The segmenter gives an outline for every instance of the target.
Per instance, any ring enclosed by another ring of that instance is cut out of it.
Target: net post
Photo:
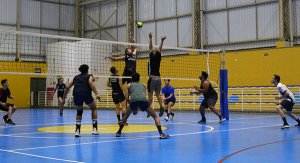
[[[220,101],[221,115],[227,119],[227,120],[229,119],[228,102],[228,72],[226,68],[225,49],[223,49],[221,55],[221,64],[222,64],[220,72]]]

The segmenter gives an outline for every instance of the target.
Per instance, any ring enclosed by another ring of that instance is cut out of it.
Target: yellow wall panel
[[[15,97],[14,102],[15,105],[19,108],[26,108],[30,107],[30,79],[33,78],[45,78],[45,77],[38,75],[31,75],[11,74],[2,74],[0,73],[0,80],[7,79],[9,80],[9,87],[13,96]],[[41,68],[43,74],[44,73],[45,73],[47,68],[45,63],[33,63],[13,62],[0,62],[0,72],[5,70],[7,70],[5,72],[9,71],[11,72],[30,73],[34,73],[34,68],[38,68],[37,67]]]

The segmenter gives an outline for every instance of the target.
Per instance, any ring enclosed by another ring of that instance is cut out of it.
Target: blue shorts
[[[138,102],[134,102],[130,103],[131,110],[134,110],[132,111],[139,109],[143,111],[146,111],[149,107],[149,102],[147,101],[136,101]]]
[[[74,104],[77,106],[83,106],[84,103],[88,105],[92,103],[93,103],[94,99],[92,96],[93,95],[73,95],[74,100]]]

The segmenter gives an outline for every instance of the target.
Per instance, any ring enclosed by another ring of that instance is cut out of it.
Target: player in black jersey
[[[62,104],[61,106],[63,97],[65,86],[66,88],[66,84],[63,83],[64,80],[61,76],[58,80],[58,84],[57,82],[56,87],[53,93],[54,96],[55,93],[57,89],[57,96],[60,108],[60,116],[64,115],[63,114],[63,108]]]
[[[136,47],[132,46],[132,47],[125,49],[125,55],[120,57],[107,57],[104,59],[108,58],[114,61],[121,60],[125,60],[125,67],[122,76],[127,77],[122,79],[122,84],[128,83],[127,84],[131,83],[131,75],[134,73],[136,73],[136,54],[137,52]]]
[[[89,69],[88,65],[84,64],[79,67],[80,74],[74,77],[74,79],[70,81],[69,82],[66,87],[63,97],[62,105],[66,104],[65,103],[65,99],[68,92],[71,87],[74,86],[73,93],[74,103],[77,109],[75,137],[80,137],[81,122],[82,118],[83,110],[83,103],[87,104],[92,111],[92,121],[93,129],[92,134],[94,135],[98,135],[97,119],[98,115],[97,114],[97,110],[95,102],[92,96],[92,90],[96,96],[97,99],[100,100],[100,97],[96,88],[95,83],[94,84],[95,78],[90,74],[88,74],[88,69]]]
[[[126,102],[125,97],[123,91],[123,85],[121,81],[119,79],[118,70],[115,68],[117,67],[112,66],[110,69],[110,71],[112,74],[107,83],[107,86],[112,88],[112,94],[113,102],[115,103],[116,109],[116,113],[118,121],[119,122],[121,121],[120,112],[120,105],[121,103],[122,111],[122,117],[124,117],[126,112]]]
[[[160,70],[161,56],[161,52],[164,40],[166,39],[166,36],[162,36],[161,39],[160,47],[158,49],[154,48],[153,49],[152,38],[152,34],[150,31],[149,36],[149,56],[150,60],[149,67],[149,79],[147,83],[148,91],[148,98],[151,106],[153,99],[153,92],[155,92],[155,94],[159,103],[160,107],[160,110],[159,117],[162,117],[164,112],[164,108],[162,103],[161,90],[161,85]],[[150,117],[149,113],[146,117]]]
[[[7,103],[7,98],[13,99],[13,97],[11,95],[10,89],[8,88],[9,86],[8,81],[9,80],[5,79],[1,81],[2,87],[0,90],[0,110],[8,112],[7,113],[7,114],[3,116],[3,120],[5,124],[14,125],[16,124],[11,120],[12,116],[12,115],[16,110],[16,109],[13,104],[11,104]]]
[[[193,87],[196,89],[196,92],[191,92],[191,94],[195,94],[199,95],[202,93],[204,97],[204,99],[201,104],[200,108],[199,108],[201,116],[202,116],[202,120],[197,123],[206,123],[205,110],[207,108],[208,108],[215,114],[219,117],[219,123],[221,123],[226,120],[224,117],[222,117],[215,107],[215,105],[218,99],[218,95],[217,93],[212,86],[209,80],[208,79],[208,75],[206,72],[202,71],[201,75],[199,77],[200,81],[201,79],[201,83],[200,87],[196,86]]]

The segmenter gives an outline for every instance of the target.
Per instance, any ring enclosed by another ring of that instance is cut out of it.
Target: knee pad
[[[77,110],[77,116],[82,116],[83,113],[83,109],[79,109],[81,110]]]

